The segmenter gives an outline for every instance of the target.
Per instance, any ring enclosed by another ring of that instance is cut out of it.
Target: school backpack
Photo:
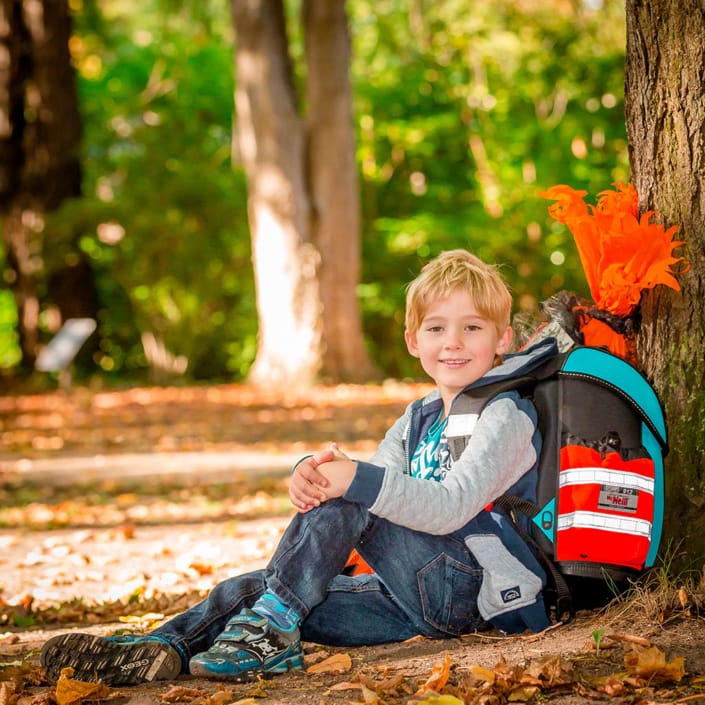
[[[666,428],[662,407],[652,386],[631,364],[601,348],[579,346],[554,355],[520,376],[465,390],[454,402],[449,416],[478,413],[490,399],[500,393],[514,388],[535,403],[543,443],[539,458],[536,504],[506,494],[494,502],[508,513],[543,562],[550,581],[543,595],[558,619],[570,619],[583,600],[600,592],[603,585],[613,592],[654,565],[661,537],[664,506],[663,459],[668,452]],[[447,438],[454,461],[459,457],[470,437],[457,436]]]

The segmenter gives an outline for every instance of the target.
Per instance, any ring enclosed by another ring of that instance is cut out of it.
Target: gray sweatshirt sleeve
[[[391,472],[398,473],[404,473],[406,470],[406,454],[404,448],[405,438],[410,420],[411,410],[411,403],[403,415],[389,428],[384,438],[373,455],[369,459],[370,463],[386,468]]]
[[[533,440],[536,424],[534,405],[515,394],[506,394],[496,399],[486,407],[477,422],[467,447],[441,482],[410,477],[396,462],[392,465],[383,465],[386,458],[384,441],[371,461],[358,463],[355,478],[345,495],[346,499],[364,504],[375,514],[403,526],[433,534],[447,534],[459,529],[491,502],[507,490],[535,464],[537,455]],[[400,436],[399,455],[404,463]]]

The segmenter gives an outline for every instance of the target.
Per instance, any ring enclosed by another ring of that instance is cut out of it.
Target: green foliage
[[[406,1],[351,3],[359,132],[359,159],[363,176],[364,240],[364,280],[378,284],[362,287],[366,325],[382,368],[397,376],[417,373],[415,361],[409,359],[401,345],[403,318],[403,285],[429,257],[444,249],[467,247],[486,260],[504,263],[506,276],[514,292],[518,310],[535,311],[539,302],[562,288],[583,291],[586,285],[571,235],[547,217],[547,204],[536,192],[560,182],[599,191],[627,178],[626,134],[623,116],[624,8],[609,0],[598,10],[562,3],[540,2],[523,4],[502,0],[476,5],[470,13],[466,3],[449,0],[424,6],[423,17],[415,18]]]
[[[227,28],[227,17],[194,17],[188,12],[150,15],[148,6],[134,4],[103,25],[100,37],[85,27],[77,54],[85,132],[84,198],[67,204],[51,218],[52,243],[46,255],[59,261],[77,247],[89,256],[96,273],[102,309],[100,315],[101,350],[96,361],[105,372],[123,375],[146,367],[141,335],[150,334],[175,358],[189,359],[189,377],[210,379],[242,374],[251,360],[256,327],[244,179],[230,164],[230,127],[232,120],[232,47],[225,36],[206,35],[205,30],[218,22]]]
[[[21,357],[16,329],[17,325],[17,311],[10,291],[0,291],[0,369],[10,368],[20,363]]]
[[[569,232],[547,217],[547,203],[536,192],[560,182],[594,193],[628,178],[623,95],[625,21],[623,3],[495,0],[472,5],[455,0],[421,4],[397,0],[349,0],[348,10],[353,38],[353,67],[363,218],[363,277],[359,294],[372,355],[389,376],[418,376],[420,371],[403,346],[404,286],[426,260],[445,248],[468,247],[486,260],[502,262],[520,311],[535,311],[539,302],[561,288],[584,291],[583,273]],[[149,334],[175,359],[188,358],[188,376],[199,379],[242,378],[254,357],[257,331],[244,176],[230,163],[234,59],[227,3],[165,0],[117,0],[108,4],[87,0],[76,6],[73,54],[78,73],[84,132],[84,198],[68,203],[48,220],[45,254],[50,266],[74,260],[80,250],[88,256],[95,270],[101,305],[99,320],[100,350],[94,358],[103,374],[123,377],[147,370],[142,336]],[[17,344],[2,331],[9,302],[0,297],[0,366],[14,364]],[[301,59],[299,17],[293,6],[291,36],[294,59]]]

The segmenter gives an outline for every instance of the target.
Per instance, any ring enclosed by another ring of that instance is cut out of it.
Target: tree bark
[[[305,164],[304,128],[299,114],[289,55],[283,6],[280,0],[233,0],[232,10],[236,34],[236,83],[235,100],[239,149],[247,177],[248,189],[248,216],[250,224],[259,326],[257,355],[248,379],[254,384],[309,386],[314,382],[320,365],[321,350],[320,300],[317,276],[321,256],[309,240],[310,203],[304,182]]]
[[[370,377],[372,367],[364,347],[356,288],[359,278],[359,203],[352,120],[352,99],[348,76],[350,47],[343,1],[337,0],[330,8],[326,0],[304,3],[305,41],[321,44],[307,47],[308,125],[302,116],[297,101],[282,0],[232,0],[232,11],[236,37],[236,128],[238,147],[248,181],[248,216],[250,224],[259,327],[257,355],[247,379],[253,384],[306,388],[318,381],[361,381]]]
[[[700,0],[626,0],[627,44],[625,103],[632,181],[640,197],[640,211],[658,210],[665,225],[679,224],[678,238],[687,242],[685,254],[692,268],[680,276],[681,293],[660,286],[646,294],[642,302],[642,324],[638,342],[638,353],[641,365],[659,393],[665,409],[668,424],[670,452],[666,464],[666,511],[665,536],[673,541],[668,559],[681,567],[702,567],[705,526],[705,398],[703,383],[705,379],[705,308],[705,82],[705,4]],[[670,549],[662,544],[662,553]]]
[[[81,125],[74,71],[71,64],[69,49],[71,26],[67,0],[44,0],[40,2],[0,0],[0,46],[7,60],[0,67],[0,142],[3,148],[0,160],[0,207],[4,216],[3,231],[11,277],[10,283],[18,309],[19,333],[24,368],[31,368],[37,355],[39,340],[38,322],[40,306],[37,285],[43,267],[44,213],[57,207],[66,198],[80,195],[81,179],[79,153]],[[73,281],[73,288],[80,292],[84,281]]]
[[[309,180],[312,209],[312,237],[321,256],[322,264],[319,273],[324,348],[321,377],[335,381],[364,381],[376,376],[365,347],[356,289],[360,280],[361,251],[360,236],[360,198],[355,146],[352,88],[350,78],[351,45],[344,0],[304,0],[302,7],[307,73],[307,120]]]

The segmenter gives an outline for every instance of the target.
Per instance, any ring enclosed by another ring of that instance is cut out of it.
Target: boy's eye
[[[475,324],[468,324],[470,325],[466,326],[466,330],[471,331],[475,331],[482,330],[482,326]]]
[[[432,325],[434,326],[429,326],[426,331],[433,332],[441,332],[443,329],[443,327],[439,325]]]

